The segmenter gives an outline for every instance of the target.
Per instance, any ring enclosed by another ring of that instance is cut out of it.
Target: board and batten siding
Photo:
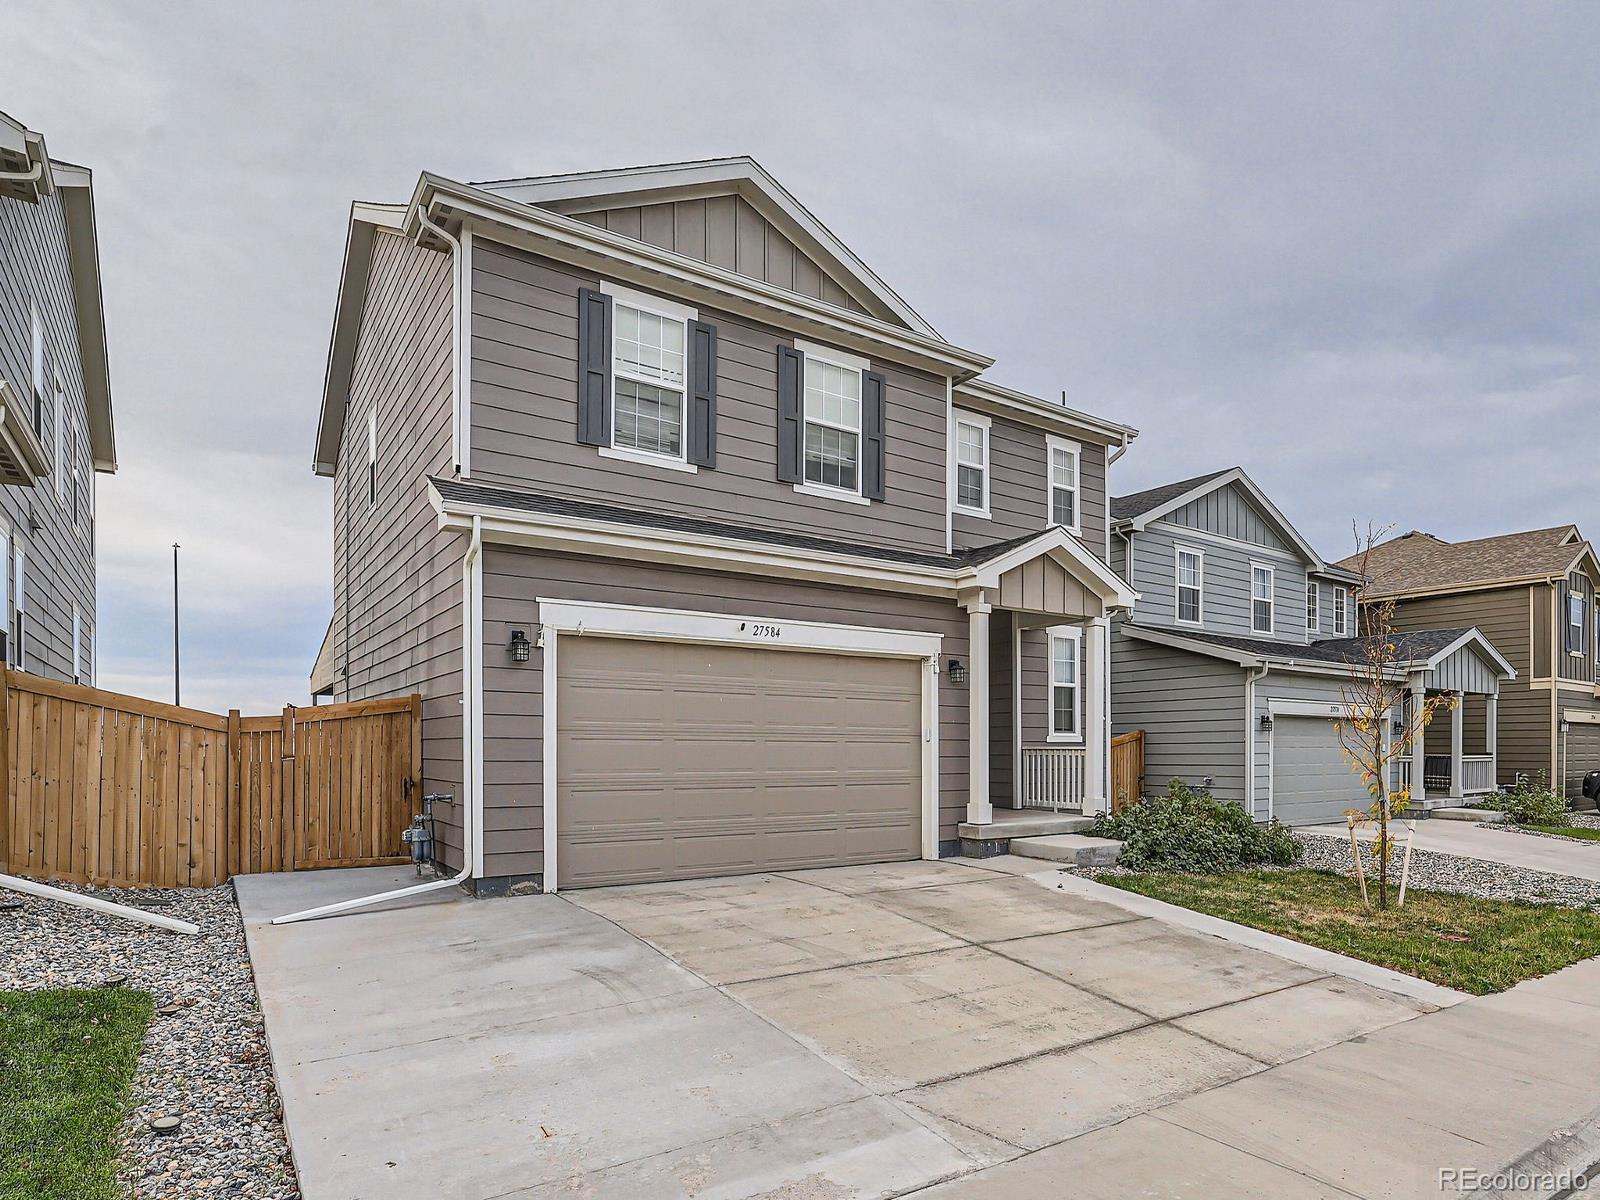
[[[536,876],[543,872],[542,659],[537,653],[525,664],[512,664],[507,649],[512,628],[532,629],[539,622],[539,596],[746,616],[777,621],[804,620],[943,634],[941,661],[968,660],[967,617],[953,602],[917,596],[611,559],[586,558],[492,545],[484,549],[484,732],[485,876],[492,878]],[[967,801],[968,689],[951,684],[946,671],[939,675],[939,840],[953,842]]]
[[[1283,539],[1236,485],[1231,484],[1205,494],[1162,518],[1170,524],[1202,531],[1284,553],[1296,553],[1295,549]]]
[[[875,359],[871,366],[887,378],[887,499],[866,505],[801,494],[776,478],[776,351],[794,340],[780,331],[706,308],[699,317],[718,328],[717,464],[694,474],[602,455],[576,440],[578,291],[599,286],[599,278],[494,242],[474,239],[472,257],[472,477],[474,481],[632,506],[655,512],[715,518],[902,549],[943,553],[946,539],[946,380]]]
[[[37,308],[44,334],[47,395],[40,425],[40,440],[48,461],[57,459],[56,380],[59,374],[65,407],[61,425],[64,444],[77,430],[77,446],[63,445],[66,487],[58,499],[54,471],[32,487],[0,486],[0,511],[12,537],[0,581],[8,596],[15,588],[15,548],[23,548],[26,627],[24,669],[68,682],[74,678],[73,605],[78,605],[88,658],[96,623],[95,487],[78,336],[78,317],[72,289],[67,230],[62,198],[58,191],[35,204],[0,197],[0,377],[7,381],[23,405],[25,420],[32,416],[32,314]],[[73,521],[69,448],[79,461],[81,521]]]
[[[986,519],[959,512],[952,513],[952,544],[955,549],[971,548],[1042,530],[1050,524],[1050,505],[1046,471],[1046,431],[996,416],[990,418],[990,517]],[[1079,468],[1080,540],[1097,559],[1105,560],[1106,502],[1106,447],[1090,443],[1081,443]]]
[[[1114,736],[1144,729],[1146,791],[1159,792],[1174,778],[1199,788],[1209,776],[1213,796],[1243,804],[1245,788],[1244,670],[1228,662],[1131,639],[1115,624],[1111,646],[1112,726]]]
[[[788,290],[859,314],[868,311],[843,285],[791,241],[742,196],[728,195],[687,200],[573,213],[574,219]]]
[[[1306,644],[1306,568],[1301,562],[1266,548],[1188,537],[1184,529],[1157,522],[1132,536],[1128,581],[1141,598],[1135,608],[1135,620],[1139,625],[1203,630],[1210,633],[1257,638],[1266,636],[1253,630],[1251,619],[1251,563],[1257,561],[1274,569],[1273,637],[1287,643]],[[1181,625],[1176,621],[1175,549],[1179,544],[1202,552],[1202,626]]]
[[[359,700],[420,693],[423,698],[424,791],[459,795],[462,787],[462,561],[467,539],[457,532],[440,532],[427,495],[428,477],[451,469],[451,260],[390,233],[374,237],[370,280],[359,334],[334,490],[334,559],[333,650],[336,669],[334,700]],[[459,822],[451,805],[440,807],[438,829],[445,859],[460,860]],[[368,417],[377,415],[377,501],[368,501]]]

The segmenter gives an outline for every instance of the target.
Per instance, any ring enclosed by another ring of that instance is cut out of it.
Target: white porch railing
[[[1085,771],[1086,753],[1083,748],[1024,748],[1022,752],[1021,807],[1044,808],[1075,812],[1081,812],[1085,791]]]
[[[1493,755],[1463,755],[1461,761],[1462,795],[1484,794],[1496,790],[1495,759]],[[1448,795],[1450,791],[1451,767],[1450,763],[1451,755],[1425,755],[1424,775],[1427,792],[1431,795]]]

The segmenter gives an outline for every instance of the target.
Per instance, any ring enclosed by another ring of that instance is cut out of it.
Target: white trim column
[[[980,592],[977,598],[965,603],[969,618],[969,757],[967,822],[984,826],[993,822],[993,816],[989,790],[990,661],[989,646],[991,606]]]
[[[1106,693],[1109,640],[1107,618],[1101,616],[1086,623],[1086,652],[1087,668],[1085,716],[1085,792],[1082,803],[1082,811],[1086,816],[1109,810],[1107,773],[1109,758],[1109,730],[1106,717]]]
[[[1418,673],[1411,676],[1411,704],[1407,728],[1416,727],[1410,749],[1410,767],[1408,784],[1412,804],[1420,808],[1425,805],[1427,797],[1425,775],[1425,729],[1419,724],[1426,701],[1426,689],[1423,675]]]
[[[1498,788],[1498,691],[1486,695],[1486,722],[1485,729],[1486,751],[1490,758],[1489,783],[1491,788]]]
[[[1463,778],[1464,706],[1465,694],[1457,691],[1452,711],[1451,736],[1450,795],[1452,799],[1459,800],[1464,797]]]

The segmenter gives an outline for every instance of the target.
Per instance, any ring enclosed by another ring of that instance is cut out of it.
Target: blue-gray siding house
[[[1114,733],[1145,730],[1145,791],[1159,791],[1174,777],[1246,807],[1257,819],[1302,824],[1342,821],[1344,811],[1371,803],[1364,784],[1345,759],[1333,722],[1347,711],[1352,659],[1364,652],[1356,622],[1361,575],[1325,561],[1241,468],[1236,467],[1111,499],[1111,564],[1141,597],[1135,611],[1113,624],[1111,705]],[[1420,739],[1412,760],[1397,766],[1396,784],[1404,785],[1411,770],[1425,777],[1430,800],[1418,795],[1417,804],[1442,803],[1494,787],[1493,753],[1471,754],[1460,738],[1465,705],[1482,705],[1491,728],[1499,681],[1516,673],[1476,629],[1418,630],[1404,635],[1397,656],[1414,697],[1447,690],[1463,698],[1451,717],[1454,751],[1441,771],[1425,769]]]

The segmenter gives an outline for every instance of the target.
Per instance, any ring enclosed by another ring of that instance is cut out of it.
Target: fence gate
[[[1119,812],[1128,805],[1137,802],[1142,798],[1144,783],[1144,730],[1131,731],[1111,739],[1112,790],[1111,803],[1113,813]]]

